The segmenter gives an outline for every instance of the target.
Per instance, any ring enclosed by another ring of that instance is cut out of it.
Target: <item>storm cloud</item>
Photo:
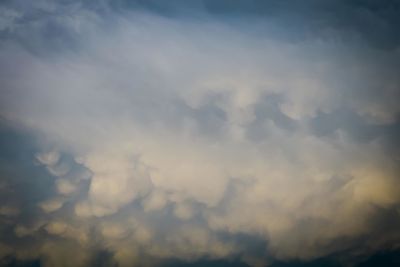
[[[400,179],[399,175],[400,89],[399,3],[395,1],[173,1],[44,1],[3,1],[0,7],[0,263],[5,266],[24,264],[30,266],[280,266],[286,262],[301,265],[327,258],[339,266],[356,266],[375,254],[397,252],[400,248]]]

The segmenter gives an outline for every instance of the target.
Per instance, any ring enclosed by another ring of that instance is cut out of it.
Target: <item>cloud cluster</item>
[[[18,1],[1,7],[0,33],[1,135],[1,153],[0,257],[22,260],[39,259],[44,266],[161,266],[164,260],[237,259],[252,266],[262,266],[276,260],[308,260],[335,254],[347,259],[351,254],[361,257],[383,249],[398,249],[400,244],[399,213],[400,202],[398,133],[400,105],[399,49],[385,49],[364,43],[362,38],[350,38],[336,28],[326,36],[316,33],[294,40],[286,38],[292,31],[283,22],[292,14],[276,15],[267,19],[253,18],[251,25],[239,16],[232,21],[201,12],[191,18],[183,16],[170,17],[139,9],[122,12],[101,1],[96,6],[74,1],[38,1],[28,7]]]

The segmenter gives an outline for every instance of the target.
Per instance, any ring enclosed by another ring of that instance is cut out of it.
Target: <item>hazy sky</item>
[[[119,267],[244,266],[399,266],[400,257],[400,2],[395,0],[331,0],[290,1],[286,0],[222,0],[166,1],[4,0],[0,7],[0,266],[84,267],[89,266]]]

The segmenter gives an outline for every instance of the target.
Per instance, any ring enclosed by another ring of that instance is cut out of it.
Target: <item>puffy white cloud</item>
[[[38,153],[37,152],[36,157],[39,161],[41,163],[48,166],[52,166],[58,163],[59,159],[60,159],[60,155],[58,152],[54,151],[48,151],[50,152]]]
[[[81,10],[72,21],[62,21],[66,26],[87,33],[73,52],[50,56],[35,54],[15,44],[3,44],[0,54],[0,67],[8,66],[9,76],[1,75],[5,102],[0,108],[0,114],[9,120],[40,133],[43,138],[43,150],[35,155],[36,159],[54,178],[52,195],[37,204],[46,220],[36,227],[18,225],[14,230],[17,237],[27,236],[42,228],[49,235],[59,237],[62,241],[41,241],[40,253],[46,266],[60,266],[74,255],[71,267],[88,265],[96,245],[111,250],[115,260],[122,266],[139,265],[141,257],[195,259],[203,257],[220,258],[241,255],[243,260],[255,266],[266,262],[266,254],[279,259],[311,259],[353,247],[340,239],[355,240],[377,230],[368,221],[376,216],[377,208],[394,208],[400,202],[398,161],[389,154],[378,136],[367,141],[355,139],[346,129],[335,129],[327,136],[315,134],[309,125],[323,113],[331,114],[343,108],[358,115],[362,125],[392,125],[400,111],[394,100],[399,94],[396,85],[399,81],[389,68],[385,74],[369,77],[371,73],[386,65],[386,61],[376,63],[374,57],[346,56],[345,48],[354,51],[354,43],[344,44],[329,40],[307,39],[294,43],[271,36],[259,36],[241,31],[215,21],[210,22],[190,20],[183,24],[171,19],[140,13],[114,18],[109,29],[79,27],[95,18]],[[262,255],[252,255],[248,248],[233,239],[240,234],[255,235],[267,243]],[[0,206],[0,215],[16,217],[20,211],[9,206]],[[363,52],[377,56],[375,49],[363,47]],[[58,150],[45,150],[55,143]],[[383,88],[376,98],[375,88]],[[226,234],[232,238],[221,238],[219,234]]]
[[[45,212],[53,212],[61,208],[64,203],[64,202],[62,199],[58,198],[54,199],[47,200],[39,204],[40,208]]]
[[[146,198],[142,203],[143,207],[143,208],[146,212],[151,211],[156,211],[161,210],[165,207],[168,202],[167,198],[165,194],[159,190],[154,189]]]

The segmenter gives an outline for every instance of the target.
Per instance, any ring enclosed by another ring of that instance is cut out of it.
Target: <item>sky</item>
[[[400,2],[395,0],[264,0],[174,0],[170,1],[150,0],[35,0],[2,0],[0,7],[0,266],[89,267],[195,267],[199,266],[276,267],[337,267],[400,266]]]

